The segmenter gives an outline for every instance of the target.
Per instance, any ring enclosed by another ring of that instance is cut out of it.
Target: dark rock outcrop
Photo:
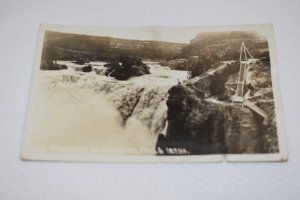
[[[168,110],[168,125],[167,134],[164,143],[164,148],[182,148],[187,150],[191,154],[201,154],[222,153],[226,152],[224,136],[224,116],[219,111],[219,107],[205,101],[201,92],[196,91],[192,88],[180,85],[172,87],[169,91],[169,98],[167,102]]]
[[[137,76],[141,76],[146,74],[150,74],[149,67],[144,64],[141,60],[133,57],[126,56],[122,56],[120,59],[121,63],[120,65],[119,62],[115,61],[109,63],[104,66],[107,67],[107,71],[106,71],[105,75],[113,77],[117,79],[118,80],[126,80],[132,77]]]
[[[87,66],[82,67],[82,72],[91,72],[92,70],[92,66],[91,65],[87,65]]]

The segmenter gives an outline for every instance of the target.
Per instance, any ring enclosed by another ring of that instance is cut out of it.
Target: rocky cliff
[[[168,128],[165,136],[160,136],[157,143],[157,151],[161,154],[177,154],[176,149],[185,149],[188,154],[219,154],[228,153],[232,154],[247,153],[271,153],[278,152],[278,147],[276,129],[276,124],[274,106],[269,68],[258,62],[250,68],[249,77],[249,85],[248,90],[251,95],[247,100],[254,104],[269,114],[267,122],[254,111],[240,103],[234,103],[227,97],[232,97],[232,93],[235,89],[232,82],[236,82],[237,74],[234,69],[232,75],[228,74],[228,79],[225,85],[228,85],[222,94],[228,98],[222,101],[218,100],[219,96],[215,96],[210,93],[209,89],[213,83],[214,77],[226,70],[226,67],[210,75],[205,75],[186,81],[185,83],[174,86],[168,91],[169,96],[167,101],[168,111]]]

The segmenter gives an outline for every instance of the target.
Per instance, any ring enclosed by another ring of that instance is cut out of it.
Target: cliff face
[[[166,137],[166,147],[175,148],[183,148],[187,150],[192,154],[204,154],[224,152],[224,137],[222,129],[223,118],[218,111],[219,107],[205,101],[202,94],[187,86],[181,85],[173,86],[169,91],[169,97],[167,102],[168,108],[168,127]]]
[[[239,103],[233,103],[229,100],[221,101],[210,94],[208,89],[212,83],[213,77],[219,73],[217,72],[209,76],[198,77],[190,80],[180,85],[174,86],[168,91],[169,95],[167,102],[168,110],[168,127],[166,137],[160,136],[157,146],[163,153],[172,154],[169,149],[186,149],[189,154],[220,154],[227,153],[231,154],[248,153],[269,153],[278,152],[275,115],[274,108],[273,96],[262,92],[270,89],[270,80],[266,79],[271,75],[258,66],[255,66],[252,70],[250,77],[251,83],[256,86],[251,91],[253,94],[249,101],[257,106],[269,114],[267,121],[251,109]],[[236,75],[236,73],[229,77],[228,82],[233,82]],[[229,87],[224,93],[228,93]]]
[[[239,105],[226,104],[217,100],[212,100],[204,98],[196,91],[192,88],[186,86],[178,85],[170,89],[167,103],[168,107],[168,126],[166,138],[166,147],[181,148],[185,148],[192,154],[206,154],[229,153],[257,153],[262,152],[261,145],[262,147],[262,128],[259,120],[250,109]]]

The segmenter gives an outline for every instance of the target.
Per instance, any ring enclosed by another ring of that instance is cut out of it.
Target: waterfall
[[[167,92],[172,85],[164,84],[160,78],[161,83],[151,76],[147,77],[137,77],[127,81],[118,81],[111,77],[101,76],[94,72],[86,73],[79,72],[72,69],[67,70],[47,71],[40,71],[41,84],[39,85],[40,89],[38,100],[35,108],[37,111],[33,117],[42,121],[44,123],[38,123],[32,129],[33,134],[36,135],[36,144],[43,145],[53,148],[60,146],[92,148],[99,147],[107,154],[118,154],[122,153],[131,154],[155,154],[155,146],[157,137],[163,130],[166,126],[167,112],[166,100],[168,99]],[[172,79],[174,84],[177,82]]]
[[[150,132],[156,135],[160,133],[164,129],[167,116],[167,107],[166,102],[168,97],[167,92],[171,86],[152,84],[154,85],[146,84],[141,84],[140,79],[143,77],[139,77],[135,80],[129,81],[117,81],[112,78],[100,76],[96,77],[91,75],[85,79],[78,80],[78,84],[81,87],[87,87],[93,89],[95,93],[102,94],[106,100],[112,103],[114,107],[118,110],[123,120],[124,125],[133,118],[138,120],[147,127],[149,128]]]
[[[157,63],[147,63],[150,68],[151,74],[138,77],[134,77],[126,81],[118,81],[111,77],[104,76],[106,68],[103,66],[103,62],[93,62],[93,71],[89,73],[83,73],[77,72],[71,69],[54,72],[42,72],[47,74],[46,77],[48,87],[50,86],[59,88],[74,87],[72,88],[90,89],[94,91],[95,95],[99,94],[117,110],[122,118],[122,123],[124,126],[132,121],[137,120],[150,130],[149,131],[152,135],[157,135],[163,132],[166,127],[167,115],[167,107],[166,103],[168,96],[168,90],[174,85],[178,84],[178,81],[183,81],[186,77],[186,71],[178,71],[160,67]],[[64,64],[68,64],[65,61]]]

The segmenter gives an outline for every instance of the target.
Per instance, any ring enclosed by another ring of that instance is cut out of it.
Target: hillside
[[[176,58],[180,57],[181,49],[186,44],[177,43],[154,41],[149,41],[131,40],[100,36],[83,35],[66,33],[48,31],[45,33],[45,37],[42,55],[42,60],[73,60],[81,58],[92,60],[97,60],[108,61],[122,54],[138,57],[144,59],[154,59],[158,60],[161,59]]]

